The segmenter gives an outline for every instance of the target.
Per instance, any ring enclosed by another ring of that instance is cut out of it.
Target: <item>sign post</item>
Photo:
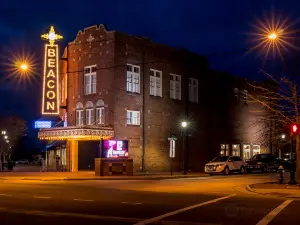
[[[173,171],[172,166],[173,158],[175,158],[175,142],[177,139],[176,137],[172,136],[173,137],[169,137],[168,139],[170,142],[170,153],[169,151],[170,162],[171,176],[173,175]]]

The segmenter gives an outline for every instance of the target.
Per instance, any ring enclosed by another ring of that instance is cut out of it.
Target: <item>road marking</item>
[[[74,201],[82,201],[89,202],[93,202],[95,200],[91,200],[79,199],[74,199]]]
[[[276,216],[277,215],[286,207],[294,200],[287,200],[284,202],[268,214],[261,220],[255,225],[266,225],[270,223]]]
[[[135,205],[139,205],[143,203],[136,203],[124,202],[120,202],[123,204],[128,204]]]
[[[222,200],[227,199],[236,195],[237,194],[233,194],[229,195],[215,199],[201,203],[194,205],[190,206],[177,210],[161,215],[153,218],[141,221],[133,225],[144,225],[155,222],[159,220],[164,219],[164,218],[172,216],[179,213],[193,209],[199,207],[210,204],[215,203]]]
[[[13,195],[4,194],[0,194],[0,196],[4,196],[11,197]]]
[[[41,199],[50,199],[52,197],[42,196],[34,196],[34,198]]]

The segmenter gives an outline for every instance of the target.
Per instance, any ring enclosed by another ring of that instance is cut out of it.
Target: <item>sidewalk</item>
[[[279,184],[277,181],[262,183],[253,184],[246,186],[246,191],[254,193],[269,196],[283,197],[292,198],[299,198],[300,200],[300,183],[299,181],[297,185],[290,185],[288,184],[289,178],[288,174],[285,174],[284,179],[284,184]]]
[[[85,172],[28,172],[0,172],[0,180],[28,180],[51,181],[64,181],[62,180],[68,181],[91,180],[151,180],[170,179],[187,178],[202,177],[209,176],[203,173],[188,173],[188,175],[184,175],[181,173],[173,173],[172,177],[169,173],[152,173],[138,172],[131,176],[105,176],[101,177],[99,176],[95,176],[94,172],[87,171]]]

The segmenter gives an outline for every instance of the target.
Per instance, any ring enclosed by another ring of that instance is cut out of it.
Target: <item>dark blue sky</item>
[[[300,13],[300,2],[296,0],[283,1],[255,0],[153,0],[149,1],[143,0],[66,0],[62,1],[18,0],[1,1],[0,12],[0,52],[2,64],[7,60],[9,49],[19,53],[23,47],[25,51],[34,53],[38,56],[43,54],[43,42],[40,38],[40,34],[45,32],[53,24],[65,38],[63,44],[74,39],[79,29],[96,24],[106,24],[109,30],[117,30],[136,35],[146,36],[155,41],[178,47],[185,48],[201,54],[207,54],[225,52],[230,52],[248,47],[246,33],[250,31],[250,23],[254,22],[254,18],[261,18],[264,12],[270,13],[271,7],[294,20]],[[28,120],[32,120],[39,115],[40,106],[39,97],[39,86],[38,81],[31,84],[24,84],[17,89],[13,81],[2,81],[0,87],[1,112],[20,113]],[[219,54],[210,57],[211,67],[241,76],[256,77],[260,62],[254,55],[245,55],[238,53],[230,56]],[[1,76],[6,76],[6,71],[2,69]]]

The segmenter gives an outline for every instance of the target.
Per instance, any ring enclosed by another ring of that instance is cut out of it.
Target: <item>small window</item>
[[[127,92],[136,93],[140,93],[140,67],[135,65],[127,64],[127,71],[126,88]]]
[[[157,70],[153,69],[150,69],[150,95],[153,96],[157,96],[162,97],[162,71]]]
[[[140,125],[140,111],[137,111],[127,110],[127,124],[130,125]]]

